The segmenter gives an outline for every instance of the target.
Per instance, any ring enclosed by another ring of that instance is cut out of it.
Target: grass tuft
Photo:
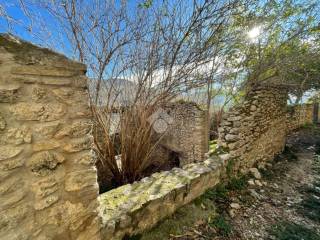
[[[215,229],[219,235],[226,237],[230,236],[232,232],[232,225],[227,221],[223,215],[218,215],[218,216],[207,222],[210,227],[216,228]]]

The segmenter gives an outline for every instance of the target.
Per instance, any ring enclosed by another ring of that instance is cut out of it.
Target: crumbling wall
[[[97,204],[98,189],[94,164],[94,157],[91,151],[91,124],[85,73],[87,68],[82,64],[69,60],[63,56],[45,49],[40,48],[7,35],[0,35],[0,199],[0,238],[13,240],[34,239],[99,239],[97,211]]]
[[[199,108],[198,104],[191,102],[187,102],[180,101],[167,104],[164,108],[170,119],[167,130],[160,143],[163,146],[170,150],[170,149],[179,153],[180,163],[180,167],[190,163],[202,161],[204,160],[205,154],[208,150],[208,126],[207,122],[206,111]]]
[[[208,136],[206,111],[200,109],[197,104],[190,102],[179,101],[167,103],[158,109],[150,116],[149,121],[153,128],[155,135],[155,140],[156,147],[152,153],[149,167],[145,171],[145,177],[155,172],[166,171],[171,169],[174,167],[181,167],[190,163],[203,161],[208,148]],[[112,188],[112,175],[108,166],[102,164],[101,161],[97,161],[96,165],[98,170],[98,179],[101,193],[106,191]]]
[[[278,87],[268,87],[261,87],[253,89],[246,95],[244,101],[230,110],[224,117],[219,130],[219,146],[225,148],[229,153],[225,157],[233,161],[235,171],[239,170],[246,171],[255,164],[264,164],[265,161],[272,160],[274,156],[282,151],[285,145],[286,139],[286,135],[292,131],[306,124],[312,123],[313,115],[313,105],[300,105],[293,107],[287,106],[287,91]]]

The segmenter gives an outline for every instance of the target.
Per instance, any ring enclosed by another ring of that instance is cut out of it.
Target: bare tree
[[[21,6],[32,18],[31,10],[36,8],[41,13],[49,14],[57,25],[55,29],[60,34],[52,33],[53,37],[61,36],[70,48],[79,61],[86,63],[88,67],[89,87],[92,111],[95,117],[95,130],[96,149],[102,166],[109,169],[118,184],[130,182],[143,177],[145,169],[150,165],[152,153],[162,136],[155,136],[152,126],[148,121],[149,116],[161,106],[174,98],[181,93],[197,87],[206,86],[210,89],[214,82],[219,79],[215,75],[225,59],[221,56],[226,54],[227,28],[235,14],[239,13],[238,9],[243,2],[239,0],[184,0],[144,2],[129,5],[128,1],[116,1],[94,0],[90,1],[76,0],[35,1],[25,0]],[[128,85],[129,89],[118,84],[121,79]]]

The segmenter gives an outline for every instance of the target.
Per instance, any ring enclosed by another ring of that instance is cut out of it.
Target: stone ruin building
[[[168,123],[171,129],[160,144],[158,159],[160,163],[175,158],[177,167],[167,171],[158,172],[132,184],[128,184],[99,195],[99,188],[97,180],[96,158],[92,150],[92,122],[87,89],[86,66],[47,49],[41,48],[8,35],[0,35],[0,227],[0,239],[21,240],[52,240],[56,239],[97,240],[119,240],[126,236],[137,234],[149,229],[180,207],[190,202],[225,179],[231,162],[235,171],[247,171],[250,167],[270,161],[274,155],[282,151],[288,133],[305,124],[311,123],[315,117],[314,105],[297,106],[289,111],[286,104],[287,92],[280,88],[260,87],[248,92],[242,104],[233,108],[224,118],[219,129],[219,144],[227,153],[203,158],[208,144],[205,113],[195,105],[190,103],[174,103],[162,109],[174,119]]]
[[[187,164],[204,160],[205,154],[208,150],[208,136],[206,111],[202,110],[197,104],[190,102],[179,101],[167,104],[154,113],[155,116],[151,123],[155,128],[158,120],[164,121],[164,130],[158,134],[161,139],[153,153],[151,159],[151,164],[146,171],[150,174],[151,173],[170,170],[174,167],[181,167]],[[112,175],[108,167],[103,165],[99,160],[96,164],[98,172],[98,180],[100,188],[100,192],[104,192],[112,187]],[[161,114],[165,115],[163,120]]]

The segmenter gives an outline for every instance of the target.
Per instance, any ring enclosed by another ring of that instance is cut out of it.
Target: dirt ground
[[[176,240],[192,240],[196,239],[226,240],[248,239],[257,240],[268,239],[289,240],[293,239],[320,240],[320,126],[307,126],[292,134],[288,139],[284,153],[278,156],[266,168],[258,169],[262,176],[259,180],[252,175],[231,181],[228,185],[221,186],[209,191],[203,196],[187,206],[182,208],[170,218],[165,220],[152,230],[140,236],[136,236],[130,239],[151,240],[163,240],[167,239]]]

